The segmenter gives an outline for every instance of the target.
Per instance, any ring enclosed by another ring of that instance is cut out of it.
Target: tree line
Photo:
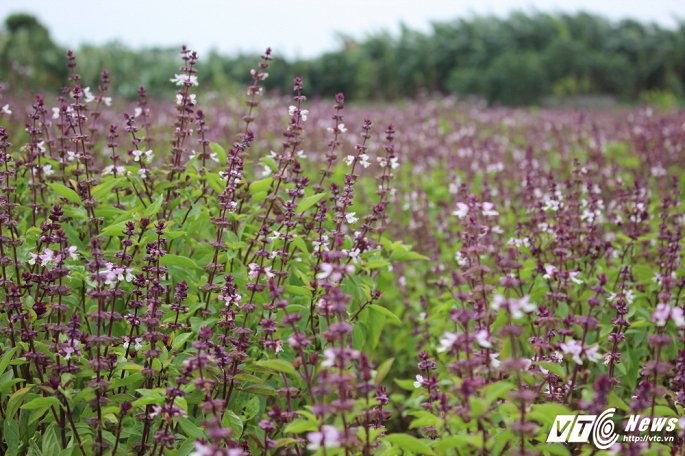
[[[401,25],[399,33],[379,32],[360,38],[340,34],[339,48],[314,58],[290,60],[276,57],[265,85],[267,89],[289,92],[293,74],[304,76],[309,96],[326,95],[341,91],[351,100],[394,100],[429,93],[453,94],[483,98],[492,104],[535,105],[549,98],[606,95],[629,103],[647,96],[658,96],[681,100],[685,94],[685,21],[672,28],[631,20],[613,21],[589,13],[555,14],[515,12],[506,17],[478,16],[433,23],[426,33]],[[46,27],[29,14],[15,14],[6,19],[0,35],[0,79],[15,92],[59,89],[66,79],[65,50],[52,40]],[[142,83],[151,96],[168,96],[173,90],[168,79],[178,68],[178,50],[170,48],[131,49],[121,44],[113,43],[101,46],[83,45],[77,52],[80,72],[86,82],[96,86],[101,69],[108,69],[115,94],[133,98]],[[249,70],[258,56],[252,55],[227,56],[213,52],[201,57],[198,67],[203,84],[220,91],[239,89],[249,81]]]

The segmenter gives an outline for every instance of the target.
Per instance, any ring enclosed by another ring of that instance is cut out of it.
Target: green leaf
[[[267,191],[270,187],[273,181],[272,177],[266,177],[266,178],[252,182],[249,186],[249,190],[252,195],[254,195],[258,193]]]
[[[288,424],[285,428],[283,432],[286,434],[299,434],[305,432],[311,432],[318,431],[319,427],[319,422],[305,419],[297,419]]]
[[[471,446],[479,449],[483,447],[483,438],[482,434],[478,434],[474,435],[453,435],[440,438],[433,446],[436,450],[445,451],[457,448],[463,448],[467,446]]]
[[[42,447],[42,455],[54,455],[59,454],[61,449],[61,445],[55,428],[55,425],[51,425],[48,430],[44,432],[43,436]]]
[[[431,455],[435,454],[431,448],[420,440],[410,435],[397,433],[388,435],[385,440],[389,442],[403,450],[421,454]]]
[[[231,428],[233,432],[231,437],[238,439],[242,435],[243,431],[243,423],[240,417],[230,410],[225,410],[224,415],[221,421],[223,426],[226,427]]]
[[[296,210],[297,213],[302,213],[316,204],[325,197],[327,196],[327,192],[322,192],[302,199],[298,204]]]
[[[379,365],[376,370],[376,374],[374,379],[375,385],[380,385],[383,381],[387,375],[391,368],[395,359],[393,358],[389,358]]]
[[[116,186],[121,183],[126,179],[120,177],[114,178],[113,175],[110,179],[92,188],[92,197],[97,200],[101,200],[105,199],[108,195],[112,193],[111,190]]]
[[[173,350],[179,350],[187,341],[192,335],[194,333],[190,332],[185,332],[187,333],[176,334],[173,336],[172,349]]]
[[[3,432],[3,439],[7,446],[8,451],[7,455],[15,455],[19,454],[19,449],[21,445],[21,440],[19,428],[19,423],[15,420],[10,420],[8,419],[4,421]]]
[[[21,406],[21,410],[46,410],[53,406],[59,408],[60,404],[59,400],[53,396],[47,397],[39,397],[32,400]]]
[[[6,418],[12,418],[18,409],[20,405],[24,395],[26,395],[32,388],[32,386],[28,386],[18,390],[13,393],[8,402],[6,410]]]
[[[197,263],[188,257],[170,254],[168,254],[160,258],[160,264],[166,266],[179,266],[183,268],[191,270],[195,270],[199,269]]]
[[[179,426],[186,436],[196,439],[205,439],[206,437],[204,432],[202,428],[197,425],[187,418],[181,416],[178,421]]]
[[[155,201],[144,209],[143,214],[144,217],[153,218],[160,210],[164,200],[164,195],[159,195]]]
[[[506,393],[516,388],[514,384],[505,381],[501,381],[489,385],[483,388],[483,396],[485,400],[488,405],[492,403],[496,400],[505,397]]]
[[[123,234],[123,232],[126,226],[126,221],[110,225],[106,227],[101,231],[100,235],[109,237]]]
[[[12,358],[12,357],[17,350],[17,347],[14,347],[4,353],[0,359],[0,375],[2,375],[9,364]]]
[[[370,304],[368,307],[373,310],[389,318],[393,321],[398,324],[402,323],[400,318],[393,313],[393,312],[386,308],[376,304]]]
[[[48,187],[58,195],[68,200],[77,204],[81,204],[81,200],[77,193],[73,190],[60,183],[47,183]]]
[[[256,362],[255,365],[273,370],[279,372],[281,372],[297,377],[298,373],[291,363],[285,360],[281,359],[271,359],[267,360],[261,360]]]
[[[226,165],[227,161],[227,154],[225,150],[220,144],[212,142],[211,141],[209,145],[211,150],[215,153],[221,165]]]
[[[561,364],[552,362],[542,361],[537,363],[539,366],[549,371],[562,378],[566,377],[566,372],[564,368]]]

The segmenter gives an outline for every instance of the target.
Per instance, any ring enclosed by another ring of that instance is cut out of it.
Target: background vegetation
[[[682,99],[685,80],[685,22],[673,29],[631,20],[612,22],[602,17],[584,13],[573,14],[515,13],[505,18],[479,16],[434,23],[429,32],[423,33],[403,26],[397,36],[383,31],[360,39],[341,35],[341,48],[312,59],[289,61],[276,57],[265,88],[287,93],[290,83],[289,75],[300,74],[310,83],[308,90],[315,96],[343,91],[350,100],[391,100],[418,95],[424,91],[483,97],[493,104],[524,105],[602,95],[624,102],[647,101],[670,106]],[[7,18],[0,36],[0,80],[9,84],[15,96],[20,90],[58,90],[66,77],[66,68],[61,64],[65,50],[52,41],[47,29],[30,15],[18,14]],[[110,62],[117,62],[116,67],[110,69],[114,93],[133,99],[140,82],[154,96],[168,95],[168,76],[176,67],[177,48],[132,50],[121,44],[113,43],[103,46],[84,46],[77,51],[83,58],[81,71],[85,82],[95,86],[101,70]],[[217,90],[235,89],[246,84],[253,55],[225,56],[215,52],[200,56],[199,67],[204,86]]]

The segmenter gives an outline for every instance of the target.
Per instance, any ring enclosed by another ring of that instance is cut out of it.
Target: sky
[[[600,14],[612,20],[630,18],[674,28],[678,19],[685,20],[685,0],[520,0],[484,0],[472,1],[440,0],[349,0],[342,1],[316,0],[189,0],[0,0],[0,19],[14,12],[26,12],[36,15],[49,29],[54,40],[65,47],[76,47],[81,43],[104,44],[116,40],[134,48],[150,46],[179,46],[184,43],[201,54],[213,49],[225,54],[262,52],[269,45],[276,54],[287,58],[311,57],[336,48],[338,43],[336,31],[361,39],[367,34],[385,30],[396,34],[401,22],[417,30],[428,31],[431,22],[484,14],[503,16],[514,10],[529,12],[575,12],[580,10]]]

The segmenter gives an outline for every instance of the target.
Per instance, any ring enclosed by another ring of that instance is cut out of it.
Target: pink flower
[[[335,427],[328,425],[322,425],[320,431],[314,432],[309,432],[307,435],[308,444],[307,449],[311,451],[315,451],[321,448],[334,448],[340,446],[340,432]]]

